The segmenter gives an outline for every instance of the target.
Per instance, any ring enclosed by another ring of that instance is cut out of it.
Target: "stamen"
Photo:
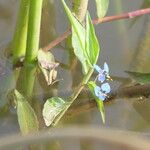
[[[114,80],[108,75],[107,74],[107,78],[112,81]]]

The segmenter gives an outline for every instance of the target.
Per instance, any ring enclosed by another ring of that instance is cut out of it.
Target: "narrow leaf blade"
[[[105,123],[105,112],[104,105],[103,101],[99,100],[96,100],[99,111],[100,111],[103,123]]]
[[[87,60],[89,61],[89,64],[93,66],[95,63],[96,65],[97,60],[99,56],[100,48],[99,43],[96,36],[93,24],[92,25],[92,21],[88,12],[86,15],[86,43],[85,41],[86,48],[85,48]]]
[[[100,111],[103,123],[105,123],[105,110],[104,105],[102,100],[98,99],[99,98],[95,96],[94,87],[95,89],[96,85],[95,82],[91,81],[89,82],[88,83],[88,87],[90,91],[95,99],[98,107],[99,112]]]
[[[67,15],[71,24],[72,28],[72,45],[74,49],[74,52],[77,57],[80,61],[82,65],[83,70],[83,74],[84,73],[86,74],[88,70],[89,67],[86,61],[87,61],[85,57],[85,53],[84,55],[85,51],[85,29],[81,24],[73,15],[70,10],[67,6],[64,0],[62,0],[63,5],[65,9]]]

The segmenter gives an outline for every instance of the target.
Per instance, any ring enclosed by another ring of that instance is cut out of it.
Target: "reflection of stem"
[[[112,92],[108,99],[103,102],[105,103],[109,102],[113,100],[117,97],[121,98],[122,97],[127,97],[132,98],[130,97],[144,96],[148,97],[150,94],[150,84],[146,84],[144,85],[140,85],[128,87],[125,87],[118,90],[118,88],[116,91]],[[96,104],[96,101],[94,100],[90,101],[88,101],[84,103],[74,107],[69,110],[66,114],[70,117],[72,117],[72,116],[80,114],[80,113],[88,111],[94,108],[95,108]]]
[[[95,19],[93,20],[93,24],[97,24],[107,22],[118,20],[125,19],[132,19],[132,18],[146,14],[149,14],[150,12],[150,8],[146,8],[148,9],[143,9],[127,13],[119,15],[112,16],[101,18],[103,19]],[[53,48],[65,39],[71,34],[71,30],[69,29],[60,36],[46,46],[42,48],[44,51],[47,51]]]
[[[140,96],[148,97],[150,94],[150,84],[146,84],[144,85],[140,85],[128,87],[125,87],[111,93],[110,97],[105,101],[104,100],[104,104],[108,104],[106,103],[109,102],[113,100],[117,97],[121,98],[122,97],[128,97],[128,98]],[[72,107],[72,108],[65,114],[70,117],[78,115],[85,112],[90,111],[90,110],[95,108],[96,106],[96,101],[94,100],[90,100],[92,101],[87,101],[82,104]]]
[[[88,101],[83,103],[83,104],[78,105],[70,109],[66,112],[67,117],[71,117],[79,115],[79,114],[87,112],[96,107],[96,101],[94,100],[90,101]]]
[[[98,142],[103,144],[103,143],[114,149],[120,149],[120,147],[124,147],[126,149],[131,150],[149,150],[150,144],[148,139],[141,135],[146,135],[140,133],[132,132],[126,131],[114,130],[107,128],[100,128],[100,126],[88,127],[89,126],[85,126],[81,127],[63,128],[58,129],[56,128],[52,129],[49,131],[44,131],[32,134],[31,134],[27,136],[14,135],[9,137],[5,137],[1,138],[0,143],[0,149],[15,149],[20,146],[26,147],[30,144],[33,143],[37,145],[39,145],[39,143],[51,143],[58,140],[62,142],[62,141],[75,140],[84,142],[86,144],[90,141],[94,141],[94,143],[98,144]],[[67,142],[64,144],[68,144]]]
[[[87,83],[89,80],[93,72],[93,68],[91,68],[87,74],[83,79],[81,83],[80,83],[78,87],[69,99],[70,100],[68,104],[65,108],[55,120],[53,121],[52,126],[55,126],[63,116],[74,101],[78,96],[83,89],[85,84],[87,84]]]

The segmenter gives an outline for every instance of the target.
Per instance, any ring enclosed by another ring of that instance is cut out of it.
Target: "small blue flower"
[[[107,94],[110,93],[111,89],[109,84],[107,83],[105,83],[101,85],[101,90],[105,93]]]
[[[104,101],[106,98],[108,93],[110,93],[111,89],[109,84],[107,83],[105,83],[100,86],[102,87],[96,86],[94,89],[95,94],[100,100]]]
[[[107,79],[105,78],[110,79],[109,72],[109,68],[106,62],[104,64],[104,69],[101,69],[98,65],[94,65],[94,69],[99,73],[98,76],[98,81],[100,81],[102,83]]]

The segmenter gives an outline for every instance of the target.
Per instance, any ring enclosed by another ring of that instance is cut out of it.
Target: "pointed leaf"
[[[94,87],[95,89],[96,85],[95,82],[91,81],[89,82],[88,83],[88,87],[90,91],[95,99],[99,110],[100,111],[103,123],[105,123],[105,110],[103,102],[104,101],[97,98],[99,97],[95,96]]]
[[[101,113],[101,115],[103,123],[105,123],[105,110],[103,101],[97,100],[96,100],[98,108]]]
[[[105,15],[108,9],[109,1],[110,0],[96,0],[97,14],[97,15],[99,18],[103,18]]]
[[[50,98],[45,102],[43,110],[43,116],[46,126],[50,126],[52,123],[61,112],[65,107],[67,104],[64,100],[58,97],[52,97],[54,98]]]
[[[86,46],[85,50],[86,54],[85,52],[87,59],[88,57],[87,61],[88,60],[90,65],[93,66],[95,63],[96,65],[97,60],[99,56],[100,46],[99,48],[99,43],[96,36],[93,24],[92,25],[92,21],[88,12],[86,15],[86,39],[85,46]]]
[[[38,131],[39,127],[39,123],[38,122],[37,117],[33,109],[25,98],[16,90],[14,91],[15,97],[15,98],[17,105],[16,104],[17,108],[18,121],[19,123],[20,129],[22,133],[23,134],[27,134],[33,132]]]
[[[81,24],[73,15],[69,9],[64,1],[65,0],[62,0],[63,5],[65,9],[67,15],[71,24],[72,30],[72,45],[74,49],[74,52],[77,57],[80,61],[82,65],[83,70],[83,74],[84,73],[86,74],[88,70],[89,66],[88,67],[87,61],[85,57],[85,53],[84,55],[85,51],[85,29]]]

